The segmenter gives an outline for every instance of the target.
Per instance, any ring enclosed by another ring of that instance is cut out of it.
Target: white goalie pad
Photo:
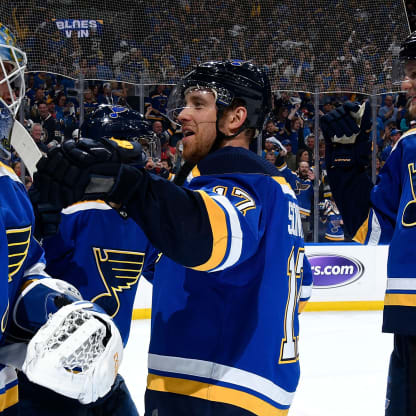
[[[67,397],[79,400],[83,404],[91,403],[102,397],[109,392],[117,374],[122,359],[123,347],[121,337],[117,328],[109,316],[93,310],[94,306],[91,302],[81,301],[63,307],[49,318],[48,322],[37,332],[28,345],[26,358],[22,368],[29,380],[52,390]]]

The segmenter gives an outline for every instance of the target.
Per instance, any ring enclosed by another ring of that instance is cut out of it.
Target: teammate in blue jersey
[[[108,392],[114,380],[114,357],[121,361],[122,343],[117,329],[102,309],[84,301],[75,287],[65,282],[52,278],[46,273],[43,251],[34,237],[34,217],[32,207],[25,188],[11,168],[0,162],[0,268],[2,272],[0,298],[0,415],[20,415],[16,369],[22,369],[31,380],[86,403],[97,400]],[[5,138],[9,138],[20,103],[24,96],[24,73],[26,65],[26,56],[17,46],[13,34],[4,26],[0,24],[0,95],[1,131]],[[94,355],[87,356],[94,348]]]
[[[129,336],[134,300],[140,276],[144,268],[151,246],[149,241],[137,224],[124,213],[120,213],[102,200],[86,200],[74,204],[64,209],[61,214],[58,232],[43,239],[42,243],[47,263],[46,271],[55,277],[70,283],[77,287],[83,297],[99,305],[112,317],[120,332],[125,346]],[[117,375],[116,381],[110,393],[104,398],[86,408],[80,404],[27,381],[26,377],[19,377],[21,409],[23,413],[33,416],[55,416],[57,408],[68,409],[68,415],[80,414],[85,415],[108,414],[114,416],[133,416],[138,414],[137,410],[121,375]],[[128,148],[132,141],[146,143],[149,151],[161,147],[154,144],[158,140],[148,123],[140,113],[121,106],[102,105],[87,117],[80,130],[81,138],[107,138]],[[140,167],[147,157],[139,153],[137,160],[131,161]],[[43,229],[50,229],[43,223]]]
[[[291,188],[275,167],[248,150],[250,142],[262,129],[264,121],[271,108],[271,93],[268,78],[252,63],[236,61],[202,63],[181,80],[171,95],[171,108],[182,128],[186,170],[191,172],[189,185],[182,187],[127,165],[106,167],[102,161],[106,143],[97,141],[89,150],[84,146],[82,155],[73,146],[65,144],[41,162],[34,183],[50,201],[62,199],[72,202],[82,192],[84,198],[99,196],[120,205],[140,226],[160,253],[153,279],[153,295],[148,384],[145,399],[146,415],[170,416],[177,415],[287,415],[299,380],[298,338],[299,334],[298,309],[303,277],[310,279],[311,274],[304,276],[304,253],[302,229],[297,201]],[[69,165],[64,180],[50,168],[58,159]],[[87,170],[81,160],[86,157],[97,159]],[[108,186],[103,179],[102,175],[115,179]],[[187,177],[186,172],[175,177],[176,182]],[[61,188],[52,187],[50,183],[61,183]],[[302,301],[309,296],[303,292]]]
[[[347,103],[322,117],[321,127],[326,140],[326,164],[330,183],[334,198],[343,218],[345,227],[357,242],[368,244],[390,244],[387,269],[388,279],[384,302],[383,327],[384,332],[394,333],[394,348],[390,361],[386,401],[386,416],[416,415],[416,268],[414,243],[416,238],[416,201],[415,197],[416,181],[416,129],[410,129],[398,140],[381,171],[374,187],[367,172],[371,142],[368,137],[371,127],[371,112],[368,104]],[[410,119],[416,118],[416,32],[413,32],[401,46],[400,57],[404,71],[401,84],[408,96],[407,109]]]

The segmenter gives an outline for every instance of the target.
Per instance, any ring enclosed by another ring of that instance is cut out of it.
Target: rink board
[[[356,244],[337,244],[312,244],[306,245],[306,253],[311,263],[314,275],[314,285],[311,298],[305,310],[310,311],[363,310],[381,310],[383,306],[384,293],[387,279],[387,262],[388,246],[363,246]],[[152,285],[142,278],[140,281],[134,305],[133,319],[150,319],[151,308]]]

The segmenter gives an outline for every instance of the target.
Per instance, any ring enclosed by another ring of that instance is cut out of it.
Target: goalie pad
[[[83,404],[88,404],[96,401],[107,394],[114,382],[122,359],[123,347],[121,337],[117,328],[109,316],[103,312],[97,305],[86,301],[82,301],[65,306],[51,316],[47,323],[37,332],[28,345],[26,358],[22,369],[30,381],[50,389],[67,397],[79,400]]]

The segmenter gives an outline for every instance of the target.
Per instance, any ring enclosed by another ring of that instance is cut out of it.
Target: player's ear
[[[246,120],[247,116],[247,111],[246,107],[242,106],[238,106],[226,113],[226,125],[227,127],[232,133],[238,131],[242,126]]]

